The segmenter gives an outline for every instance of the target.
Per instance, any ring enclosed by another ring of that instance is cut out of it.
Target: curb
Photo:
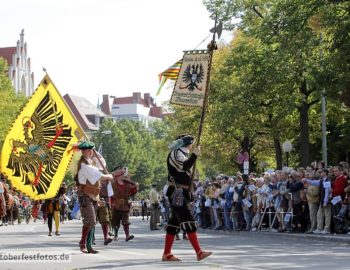
[[[260,235],[265,237],[267,236],[285,238],[301,238],[305,239],[322,241],[331,242],[339,242],[346,243],[350,244],[350,235],[344,234],[343,235],[337,234],[322,235],[316,234],[294,233],[274,233],[267,231],[252,232],[248,231],[234,231],[230,232],[230,231],[219,230],[213,231],[215,230],[201,229],[199,227],[198,231],[201,233],[213,234],[228,235],[235,236],[233,235],[251,234],[254,236]]]

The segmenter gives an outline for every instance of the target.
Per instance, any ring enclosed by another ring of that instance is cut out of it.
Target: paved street
[[[0,269],[95,269],[166,269],[171,270],[188,268],[192,270],[201,269],[247,269],[251,270],[266,269],[350,269],[350,237],[346,236],[339,237],[336,241],[331,241],[333,236],[323,237],[311,237],[304,235],[295,235],[263,233],[241,232],[228,233],[208,231],[200,232],[200,241],[204,249],[211,250],[215,253],[203,262],[198,262],[188,240],[175,241],[173,253],[182,258],[183,262],[164,262],[160,260],[163,249],[164,231],[149,231],[149,225],[147,221],[143,221],[139,218],[132,218],[131,229],[136,238],[129,242],[125,242],[122,233],[119,242],[113,242],[107,246],[102,246],[102,232],[99,225],[97,229],[96,249],[101,253],[93,255],[81,253],[78,248],[78,244],[81,228],[81,221],[69,221],[62,225],[61,236],[47,237],[47,226],[40,221],[36,223],[24,224],[4,227],[0,227],[0,236],[1,254],[53,254],[71,254],[71,262],[44,261],[28,262],[0,262]]]

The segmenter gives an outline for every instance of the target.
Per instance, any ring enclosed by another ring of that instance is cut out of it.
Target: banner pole
[[[209,52],[209,56],[208,71],[204,97],[202,111],[200,120],[198,133],[196,143],[197,147],[198,145],[199,147],[201,138],[206,111],[207,107],[209,91],[210,83],[211,68],[212,64],[213,53],[217,48],[215,38],[217,23],[217,15],[215,19],[214,31],[212,40],[208,45],[207,47]],[[193,181],[195,176],[196,168],[196,161],[193,166],[190,185],[190,191],[194,190],[193,189]]]
[[[45,69],[44,73],[45,72],[47,77],[52,84],[57,90],[58,94],[60,97],[62,101],[65,105],[67,109],[67,110],[71,115],[72,119],[73,118],[80,129],[82,133],[82,137],[89,139],[88,135],[85,132],[81,126],[79,122],[71,110],[71,109],[68,105],[66,101],[61,94],[58,89],[54,84],[50,77],[46,71]],[[104,171],[104,173],[109,174],[108,170],[107,169],[104,165],[101,160],[97,154],[95,149],[93,149],[93,152],[100,164]]]

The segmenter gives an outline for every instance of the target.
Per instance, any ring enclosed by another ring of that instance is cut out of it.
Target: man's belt
[[[88,185],[85,185],[83,189],[83,192],[88,195],[92,195],[92,196],[96,197],[98,196],[100,192],[100,188]]]

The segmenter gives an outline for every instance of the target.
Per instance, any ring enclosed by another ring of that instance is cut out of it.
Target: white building
[[[27,97],[31,96],[34,90],[34,74],[31,70],[31,62],[27,52],[27,44],[24,40],[24,30],[22,30],[20,36],[20,40],[17,41],[17,47],[8,47],[0,48],[0,57],[4,58],[7,62],[8,66],[8,75],[17,94],[18,93],[22,93]]]
[[[153,100],[149,93],[145,93],[143,99],[140,92],[136,92],[130,97],[122,97],[118,98],[114,97],[111,97],[107,95],[103,95],[103,100],[100,106],[101,110],[107,115],[109,115],[115,120],[125,119],[130,119],[140,121],[148,128],[150,122],[162,120],[163,116],[162,109],[161,107],[156,105]]]

